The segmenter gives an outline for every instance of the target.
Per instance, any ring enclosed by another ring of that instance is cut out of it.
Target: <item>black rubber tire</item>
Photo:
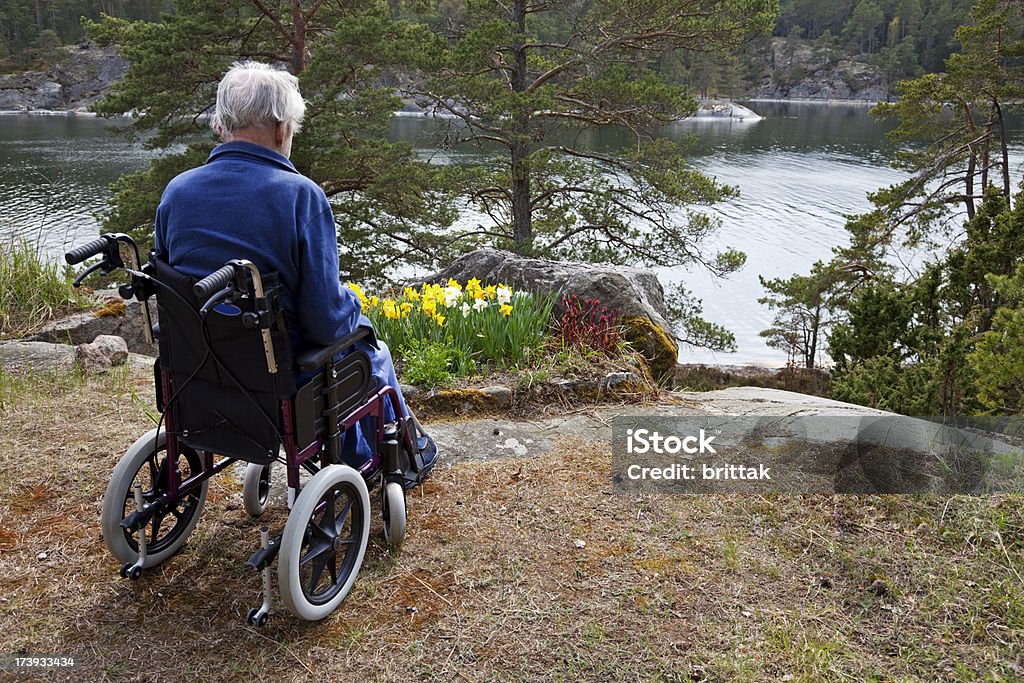
[[[138,546],[136,534],[122,528],[119,523],[135,509],[133,486],[136,481],[142,483],[144,500],[154,499],[163,493],[163,467],[167,466],[165,455],[165,435],[162,428],[159,434],[153,429],[138,439],[127,451],[115,467],[105,493],[101,517],[102,530],[107,548],[122,563],[130,565],[138,560]],[[155,566],[174,554],[182,547],[198,522],[206,500],[209,484],[207,479],[199,488],[183,498],[168,515],[154,517],[147,527],[147,556],[143,566],[147,568]],[[177,466],[188,476],[202,469],[202,460],[197,452],[183,447]],[[173,517],[175,521],[169,528],[163,525],[167,517]]]
[[[253,517],[259,517],[265,512],[269,504],[271,483],[271,476],[273,464],[261,465],[253,463],[248,463],[243,477],[243,506],[247,514]]]
[[[302,620],[317,621],[329,616],[347,596],[355,581],[368,544],[370,515],[368,490],[361,474],[347,465],[331,465],[321,469],[302,489],[285,524],[278,564],[279,587],[282,600],[292,614]]]

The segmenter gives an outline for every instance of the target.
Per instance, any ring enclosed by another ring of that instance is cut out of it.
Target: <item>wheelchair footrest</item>
[[[247,562],[247,567],[258,571],[266,568],[270,566],[276,558],[280,549],[282,536],[278,535],[269,541],[268,547],[259,549],[251,556]]]

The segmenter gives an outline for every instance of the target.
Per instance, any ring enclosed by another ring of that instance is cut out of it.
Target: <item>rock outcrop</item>
[[[112,84],[122,80],[129,64],[111,48],[100,48],[90,43],[82,44],[64,49],[65,57],[45,72],[27,72],[0,77],[0,110],[67,110],[82,111],[98,99]]]
[[[111,335],[120,337],[125,340],[129,351],[152,356],[157,354],[156,345],[147,344],[143,332],[143,320],[140,310],[140,303],[135,299],[124,301],[113,289],[96,292],[97,299],[107,301],[102,308],[73,315],[69,317],[50,322],[27,340],[77,345],[91,342],[101,335]],[[157,308],[152,301],[149,307],[155,325],[157,321]]]
[[[895,84],[887,82],[883,74],[874,66],[864,61],[846,58],[837,59],[826,51],[815,49],[812,43],[804,41],[792,42],[782,38],[773,38],[771,45],[765,77],[760,84],[755,86],[750,94],[753,98],[812,100],[858,100],[867,102],[884,101],[891,98]]]
[[[445,269],[425,279],[426,282],[444,283],[450,278],[464,283],[474,277],[485,283],[506,283],[514,288],[537,292],[555,292],[559,295],[554,314],[559,317],[564,311],[561,296],[575,295],[581,300],[596,299],[609,309],[617,308],[627,332],[627,338],[649,361],[653,375],[658,379],[674,370],[678,356],[678,348],[675,342],[673,329],[667,319],[663,288],[653,273],[632,268],[603,266],[577,262],[561,262],[521,257],[509,252],[492,249],[480,249],[462,256]]]

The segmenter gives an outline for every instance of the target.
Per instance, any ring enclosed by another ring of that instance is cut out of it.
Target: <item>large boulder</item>
[[[596,299],[609,308],[619,308],[621,322],[626,327],[626,339],[648,359],[653,376],[658,380],[670,374],[677,362],[678,352],[673,330],[667,319],[663,287],[653,273],[632,268],[604,266],[578,262],[560,262],[519,256],[509,252],[492,249],[480,249],[462,256],[445,269],[427,278],[424,282],[443,283],[451,278],[463,283],[474,277],[485,283],[503,283],[519,289],[536,292],[555,292],[559,295],[554,314],[560,316],[563,311],[561,296],[575,295],[582,300]]]

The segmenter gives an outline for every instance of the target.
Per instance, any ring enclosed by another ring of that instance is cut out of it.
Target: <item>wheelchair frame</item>
[[[424,450],[433,446],[427,438],[414,437],[413,430],[422,431],[415,419],[404,413],[395,388],[386,385],[369,393],[369,358],[358,350],[335,363],[334,357],[368,334],[363,329],[325,348],[302,354],[295,363],[301,371],[322,370],[291,397],[278,400],[279,440],[287,475],[289,515],[282,533],[271,539],[268,527],[260,528],[260,547],[246,563],[262,575],[262,604],[247,614],[249,624],[263,626],[271,611],[271,568],[278,557],[279,590],[288,609],[301,620],[319,620],[329,615],[344,600],[356,578],[368,543],[370,488],[380,484],[385,537],[391,547],[400,545],[406,533],[405,490],[425,479],[437,458],[425,463]],[[179,551],[201,515],[209,479],[240,460],[248,461],[242,489],[246,512],[257,517],[268,505],[271,467],[281,456],[268,451],[266,464],[229,454],[219,460],[212,451],[186,447],[187,425],[180,425],[175,402],[181,391],[207,362],[206,356],[183,386],[174,387],[171,369],[156,364],[156,392],[164,428],[157,427],[136,441],[119,462],[107,487],[103,508],[104,536],[109,549],[122,563],[120,575],[136,581],[144,569],[155,566]],[[216,306],[250,296],[256,309],[242,317],[245,328],[260,329],[269,374],[279,372],[270,329],[283,330],[283,315],[265,295],[261,274],[250,261],[232,261],[194,285],[196,300],[205,302],[199,312],[207,351],[220,364],[205,333],[205,315]],[[97,269],[105,275],[122,268],[131,275],[131,283],[118,288],[122,297],[140,300],[146,341],[155,340],[147,300],[162,288],[174,289],[155,278],[154,258],[142,269],[135,241],[125,234],[107,234],[66,254],[66,262],[72,266],[98,254],[103,258],[76,278],[75,287]],[[375,425],[370,460],[357,469],[340,463],[341,437],[365,417],[374,417]],[[314,389],[319,375],[326,431],[316,432],[305,445],[299,443],[296,404],[301,391]],[[356,396],[338,397],[339,371],[362,365],[354,369],[366,375]],[[177,520],[162,540],[159,527],[169,514]],[[146,493],[137,480],[147,464],[151,489]],[[385,423],[385,401],[390,401],[396,420]],[[343,493],[347,501],[340,516],[336,511],[337,493]],[[302,468],[314,475],[304,486],[300,481]],[[303,564],[310,565],[309,587],[304,585]],[[329,580],[323,591],[317,591],[325,571]],[[346,547],[341,568],[337,555]]]

